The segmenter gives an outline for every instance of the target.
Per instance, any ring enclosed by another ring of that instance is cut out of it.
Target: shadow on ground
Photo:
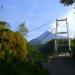
[[[42,63],[43,67],[47,68],[50,74],[51,75],[75,75],[75,60],[71,59],[73,58],[69,56],[65,57],[67,56],[61,57],[62,56],[58,57],[54,57],[50,59],[49,58],[49,62]]]

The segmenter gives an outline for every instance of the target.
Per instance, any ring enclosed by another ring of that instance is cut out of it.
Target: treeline
[[[70,49],[72,50],[69,50],[69,46],[68,39],[64,38],[66,39],[58,39],[57,53],[58,54],[63,53],[67,53],[67,52],[71,54],[73,57],[74,59],[75,57],[75,38],[71,39],[70,40],[70,44],[71,42]],[[44,55],[48,57],[49,56],[55,55],[56,51],[55,50],[55,39],[51,40],[45,44],[40,46],[39,49]]]

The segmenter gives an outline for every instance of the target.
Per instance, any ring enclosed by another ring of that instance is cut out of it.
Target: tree
[[[39,68],[37,64],[34,64],[30,62],[31,63],[26,62],[27,60],[28,51],[32,52],[35,48],[29,44],[22,34],[18,32],[14,32],[9,29],[6,24],[6,22],[0,22],[0,75],[36,75],[34,74],[39,75],[48,75],[48,71],[46,71],[46,70],[42,68],[42,69]],[[27,47],[26,45],[27,43]]]
[[[55,40],[51,40],[45,44],[41,49],[41,51],[44,55],[48,57],[48,56],[53,55],[54,55],[54,44]]]
[[[26,36],[28,32],[28,30],[25,23],[23,23],[19,25],[17,32],[18,32],[24,36],[26,37]]]
[[[73,4],[75,1],[75,0],[60,0],[60,4],[61,3],[68,6]]]
[[[72,55],[75,60],[75,38],[71,40],[71,43]]]
[[[2,22],[1,20],[0,25],[0,59],[3,60],[8,59],[12,56],[10,55],[14,55],[16,58],[20,59],[19,58],[21,59],[26,58],[27,53],[27,49],[26,45],[27,41],[23,36],[24,35],[19,34],[21,33],[11,31],[9,28],[9,24],[6,22]]]
[[[27,55],[26,41],[27,42],[26,39],[22,35],[16,32],[6,32],[6,31],[2,31],[2,32],[0,32],[0,59],[7,59],[8,58],[8,60],[10,55],[12,54],[13,55],[18,59],[21,59],[22,60],[26,58],[26,55]],[[9,56],[6,58],[7,55]],[[8,54],[9,54],[9,55]]]
[[[0,30],[5,29],[11,30],[10,29],[10,24],[4,21],[0,21]]]

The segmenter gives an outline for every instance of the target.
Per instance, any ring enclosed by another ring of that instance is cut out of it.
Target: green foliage
[[[32,55],[33,55],[33,51],[34,52],[38,53],[36,52],[37,50],[37,48],[33,46],[30,45],[24,37],[23,34],[22,34],[19,32],[14,32],[12,31],[8,28],[7,27],[5,23],[1,22],[0,25],[0,75],[48,75],[48,71],[42,68],[40,68],[38,64],[36,64],[32,63],[33,58],[34,59]],[[28,59],[27,57],[28,55]],[[25,33],[26,35],[26,32]]]
[[[28,58],[29,62],[36,63],[39,61],[40,62],[45,60],[46,58],[42,53],[39,48],[40,47],[34,46],[28,43],[27,46],[28,54]]]
[[[51,40],[44,45],[42,46],[40,50],[41,50],[42,54],[44,54],[46,57],[51,56],[55,54],[55,39],[53,40]],[[69,49],[68,44],[68,40],[66,39],[58,39],[58,44],[62,45],[63,46],[57,46],[57,52],[58,54],[62,52],[66,52],[64,51],[68,52]],[[65,46],[62,44],[66,44],[66,46]]]
[[[0,21],[0,30],[5,29],[9,29],[10,27],[10,25],[4,21]]]
[[[0,32],[0,59],[5,59],[6,58],[5,54],[6,56],[6,49],[8,51],[9,55],[11,54],[17,57],[18,58],[20,58],[22,60],[26,58],[27,53],[26,42],[27,42],[24,37],[20,34],[15,32],[11,32],[3,31],[4,32]],[[7,55],[8,55],[8,54],[7,53]]]
[[[23,23],[19,25],[17,32],[18,32],[24,36],[26,37],[26,36],[28,32],[28,30],[25,24],[26,23]]]
[[[46,57],[41,51],[37,50],[38,51],[34,51],[32,54],[32,58],[34,61],[34,63],[43,62],[41,61],[46,61]]]
[[[27,44],[27,49],[29,53],[31,53],[38,50],[38,47],[36,46],[31,45],[28,41]]]
[[[72,55],[74,59],[75,57],[75,40],[74,38],[71,42],[71,43]]]
[[[61,3],[68,6],[73,4],[73,0],[60,0],[60,4]]]
[[[33,64],[29,64],[24,62],[24,63],[17,64],[13,64],[9,63],[11,64],[7,63],[0,64],[0,75],[48,75],[48,71],[42,68],[40,69],[37,65]]]
[[[50,41],[43,46],[41,50],[41,51],[44,55],[48,57],[49,55],[53,55],[54,53],[54,40],[52,40]]]
[[[64,52],[68,52],[69,50],[68,39],[58,39],[58,45],[61,45],[57,47],[59,53]],[[64,46],[64,44],[65,44],[65,45]]]

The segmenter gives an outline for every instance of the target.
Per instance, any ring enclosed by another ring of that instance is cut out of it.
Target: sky
[[[2,15],[2,19],[7,22],[10,23],[11,27],[12,30],[15,31],[19,24],[23,23],[24,22],[26,23],[26,27],[29,29],[29,33],[27,35],[27,39],[30,40],[35,38],[39,36],[48,30],[49,30],[50,32],[51,28],[55,27],[55,20],[58,19],[64,18],[66,17],[70,18],[68,19],[70,26],[71,31],[72,29],[71,35],[73,31],[74,33],[74,19],[75,17],[73,12],[74,12],[73,10],[73,6],[69,6],[69,7],[63,5],[59,3],[59,0],[0,0],[0,4],[3,4],[4,5],[4,9],[1,11],[0,12],[0,16],[1,14],[0,18]]]

